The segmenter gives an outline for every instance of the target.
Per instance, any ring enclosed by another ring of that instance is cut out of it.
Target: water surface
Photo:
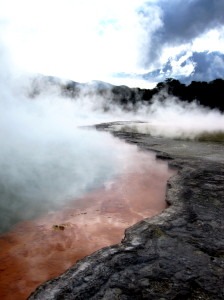
[[[103,185],[68,203],[58,211],[49,212],[36,219],[18,223],[12,230],[0,236],[0,299],[8,300],[15,299],[19,300],[26,299],[33,290],[43,282],[60,274],[80,259],[103,247],[120,242],[124,234],[125,229],[142,219],[156,215],[166,208],[165,196],[167,179],[176,172],[169,169],[166,162],[156,160],[155,154],[138,151],[135,146],[128,146],[122,142],[120,146],[129,149],[128,155],[121,157],[121,169],[114,178],[105,181]]]

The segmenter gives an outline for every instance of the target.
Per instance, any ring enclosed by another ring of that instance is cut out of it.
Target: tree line
[[[167,95],[178,97],[182,101],[190,102],[197,101],[201,105],[208,107],[212,109],[216,108],[223,112],[224,112],[224,79],[216,79],[210,82],[200,81],[193,81],[188,85],[183,84],[178,80],[172,78],[168,78],[163,82],[158,83],[155,88],[151,89],[138,89],[140,88],[131,89],[124,86],[117,86],[112,88],[112,93],[114,96],[114,101],[120,101],[121,105],[125,105],[131,102],[134,104],[140,101],[148,102],[150,104],[154,96],[159,95],[165,90],[164,99]]]

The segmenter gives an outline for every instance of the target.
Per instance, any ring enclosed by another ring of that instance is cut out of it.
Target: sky
[[[204,53],[204,55],[215,52],[218,59],[217,65],[224,64],[224,59],[219,60],[219,55],[224,54],[224,0],[171,0],[82,0],[0,0],[0,52],[2,61],[6,55],[12,66],[23,72],[38,73],[56,76],[82,82],[97,80],[107,81],[116,84],[126,84],[130,86],[144,86],[149,87],[153,79],[142,81],[141,74],[146,74],[161,69],[169,62],[172,68],[171,76],[189,76],[195,70],[197,63],[195,53]],[[211,67],[211,61],[207,61],[208,67]],[[220,72],[224,72],[224,67]]]

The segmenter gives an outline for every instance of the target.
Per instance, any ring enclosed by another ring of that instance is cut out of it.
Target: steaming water
[[[165,206],[164,201],[166,181],[170,174],[167,170],[167,166],[162,170],[163,180],[153,172],[161,167],[157,164],[153,167],[148,157],[144,156],[143,160],[139,161],[127,145],[118,142],[108,134],[93,130],[80,128],[79,126],[109,121],[142,120],[151,124],[135,124],[138,131],[148,132],[153,135],[167,136],[171,138],[181,137],[194,138],[198,133],[206,131],[211,132],[224,129],[223,115],[217,111],[212,111],[201,107],[196,104],[183,104],[175,98],[167,96],[166,101],[161,102],[159,97],[154,99],[152,107],[141,104],[132,112],[125,112],[118,106],[111,102],[110,91],[104,99],[93,93],[89,96],[86,92],[76,100],[62,97],[57,88],[44,89],[40,95],[34,98],[27,97],[27,84],[11,81],[5,76],[0,82],[0,232],[6,232],[19,222],[36,218],[44,213],[46,217],[39,221],[23,223],[8,234],[1,237],[2,260],[1,258],[2,286],[3,300],[8,291],[14,295],[22,295],[21,299],[40,283],[62,272],[83,255],[88,254],[97,249],[120,240],[125,228],[143,218],[158,213],[161,209],[155,211],[156,202],[149,209],[150,196],[156,196],[155,192],[162,191],[163,201],[162,210]],[[66,223],[65,230],[59,232],[54,230],[54,224]],[[73,253],[80,243],[79,231],[81,233],[84,248],[79,247],[79,253]],[[93,232],[97,235],[102,232],[102,239],[94,243]],[[77,201],[79,205],[78,210],[70,206]],[[131,167],[133,172],[126,177],[125,172]],[[139,178],[144,178],[139,188],[136,184]],[[44,266],[40,273],[35,272],[38,266]],[[93,248],[86,247],[88,240]],[[148,170],[140,174],[146,165]],[[148,182],[150,171],[153,177]],[[88,192],[93,196],[83,197]],[[114,184],[114,178],[118,178],[118,183]],[[157,184],[163,182],[163,188]],[[111,214],[119,218],[112,219]],[[103,225],[109,225],[107,231]],[[94,215],[93,210],[100,212]],[[9,290],[9,282],[13,283]],[[141,205],[143,201],[147,206]],[[119,236],[114,234],[119,232]]]
[[[1,267],[0,294],[2,299],[10,299],[16,295],[17,299],[25,299],[38,284],[61,273],[70,266],[78,259],[104,246],[117,242],[122,238],[124,229],[143,218],[155,214],[166,207],[164,200],[166,180],[170,175],[166,164],[155,164],[155,156],[143,155],[140,161],[136,156],[136,147],[132,147],[122,144],[108,134],[88,129],[80,129],[79,125],[122,119],[128,115],[117,108],[104,115],[102,105],[105,100],[94,97],[90,99],[80,99],[76,102],[62,97],[55,91],[46,92],[33,99],[26,98],[23,93],[2,89],[0,103],[0,214],[0,228],[1,232],[9,231],[0,237],[1,258]],[[65,231],[55,230],[54,224],[65,224]],[[156,189],[161,197],[163,203],[157,202]],[[137,186],[138,178],[142,178],[142,184]],[[92,196],[84,197],[87,192],[92,192]],[[42,218],[35,221],[30,221],[44,214]],[[19,223],[15,228],[11,230],[12,225]],[[131,168],[132,173],[125,177]],[[152,178],[147,177],[152,173]],[[156,184],[162,183],[162,187]]]
[[[97,96],[94,92],[89,95],[85,89],[77,100],[62,97],[57,87],[43,87],[40,95],[32,99],[26,96],[29,86],[29,80],[19,81],[8,81],[4,78],[0,85],[0,178],[0,233],[8,230],[12,225],[21,220],[32,218],[43,212],[53,210],[94,187],[102,185],[104,180],[111,178],[119,172],[119,156],[128,154],[121,150],[110,136],[93,130],[79,129],[79,125],[86,125],[108,121],[121,120],[142,120],[150,123],[142,123],[129,126],[128,130],[175,138],[188,138],[192,139],[205,132],[224,132],[224,116],[219,112],[201,107],[195,103],[190,104],[182,103],[177,99],[164,94],[167,98],[162,103],[159,97],[155,98],[151,106],[139,105],[135,112],[125,112],[118,106],[111,102],[110,91],[106,97]]]
[[[13,224],[21,220],[32,218],[45,211],[53,210],[94,187],[99,186],[107,179],[111,178],[118,170],[118,159],[121,154],[119,149],[110,136],[90,130],[84,130],[78,129],[72,122],[68,122],[64,117],[59,120],[49,120],[48,116],[46,117],[35,115],[32,112],[21,119],[19,115],[15,121],[9,113],[7,117],[9,121],[0,134],[1,141],[4,141],[1,146],[0,167],[0,221],[1,219],[0,231],[5,231]]]
[[[0,92],[0,147],[1,151],[0,160],[0,232],[7,230],[14,224],[19,221],[32,218],[43,212],[55,209],[94,187],[99,186],[117,172],[118,157],[122,153],[109,135],[90,130],[79,129],[78,125],[85,121],[89,112],[70,99],[65,99],[58,96],[56,91],[51,91],[34,100],[28,98],[19,90],[10,89],[6,86]]]
[[[60,141],[56,140],[41,141],[30,141],[13,138],[14,142],[13,147],[9,140],[6,142],[1,150],[2,155],[0,161],[1,172],[0,191],[1,202],[0,207],[1,231],[4,231],[17,221],[24,219],[31,218],[44,211],[54,209],[59,206],[65,204],[66,199],[69,200],[80,195],[85,191],[91,188],[99,185],[106,179],[110,178],[116,172],[116,159],[113,155],[114,148],[109,138],[103,135],[100,135],[95,132],[78,131],[74,128],[74,135],[71,141],[64,139]],[[103,139],[107,146],[101,143],[99,139]],[[109,152],[112,151],[112,156]],[[95,140],[94,144],[91,143]]]
[[[124,234],[125,229],[140,220],[157,214],[166,208],[165,195],[167,179],[175,173],[168,168],[167,162],[155,160],[155,153],[138,151],[136,146],[126,144],[114,138],[113,142],[126,155],[119,155],[119,174],[104,181],[104,185],[68,203],[57,211],[45,214],[35,220],[22,222],[9,232],[0,237],[0,259],[1,263],[0,270],[1,274],[0,281],[0,299],[9,300],[16,295],[16,300],[24,300],[41,283],[62,273],[78,260],[103,247],[120,242]]]

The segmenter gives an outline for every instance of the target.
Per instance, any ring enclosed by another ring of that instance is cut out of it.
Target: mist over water
[[[74,99],[64,96],[57,86],[40,86],[40,93],[34,97],[30,97],[29,92],[31,81],[27,74],[16,78],[15,73],[5,72],[6,67],[0,78],[0,206],[0,232],[9,229],[11,225],[21,220],[32,218],[42,213],[54,210],[93,188],[99,187],[112,177],[117,175],[125,165],[121,165],[121,157],[128,157],[129,152],[122,147],[109,135],[82,126],[111,121],[144,121],[145,123],[117,127],[114,128],[171,138],[195,139],[199,135],[203,133],[224,132],[224,117],[220,112],[199,106],[196,102],[190,103],[184,103],[174,97],[167,95],[165,91],[154,98],[151,106],[141,102],[125,111],[117,104],[113,103],[109,87],[107,94],[102,96],[96,93],[94,85],[80,91],[79,97]]]
[[[25,96],[24,87],[13,84],[13,80],[8,83],[1,77],[0,106],[0,202],[0,232],[4,231],[20,220],[32,218],[43,212],[48,212],[66,204],[66,202],[79,196],[90,189],[101,185],[118,171],[118,159],[121,154],[119,147],[107,133],[101,133],[88,129],[81,129],[77,126],[83,123],[91,110],[82,110],[80,106],[73,101],[59,96],[56,90],[44,91],[39,97],[32,99]]]

